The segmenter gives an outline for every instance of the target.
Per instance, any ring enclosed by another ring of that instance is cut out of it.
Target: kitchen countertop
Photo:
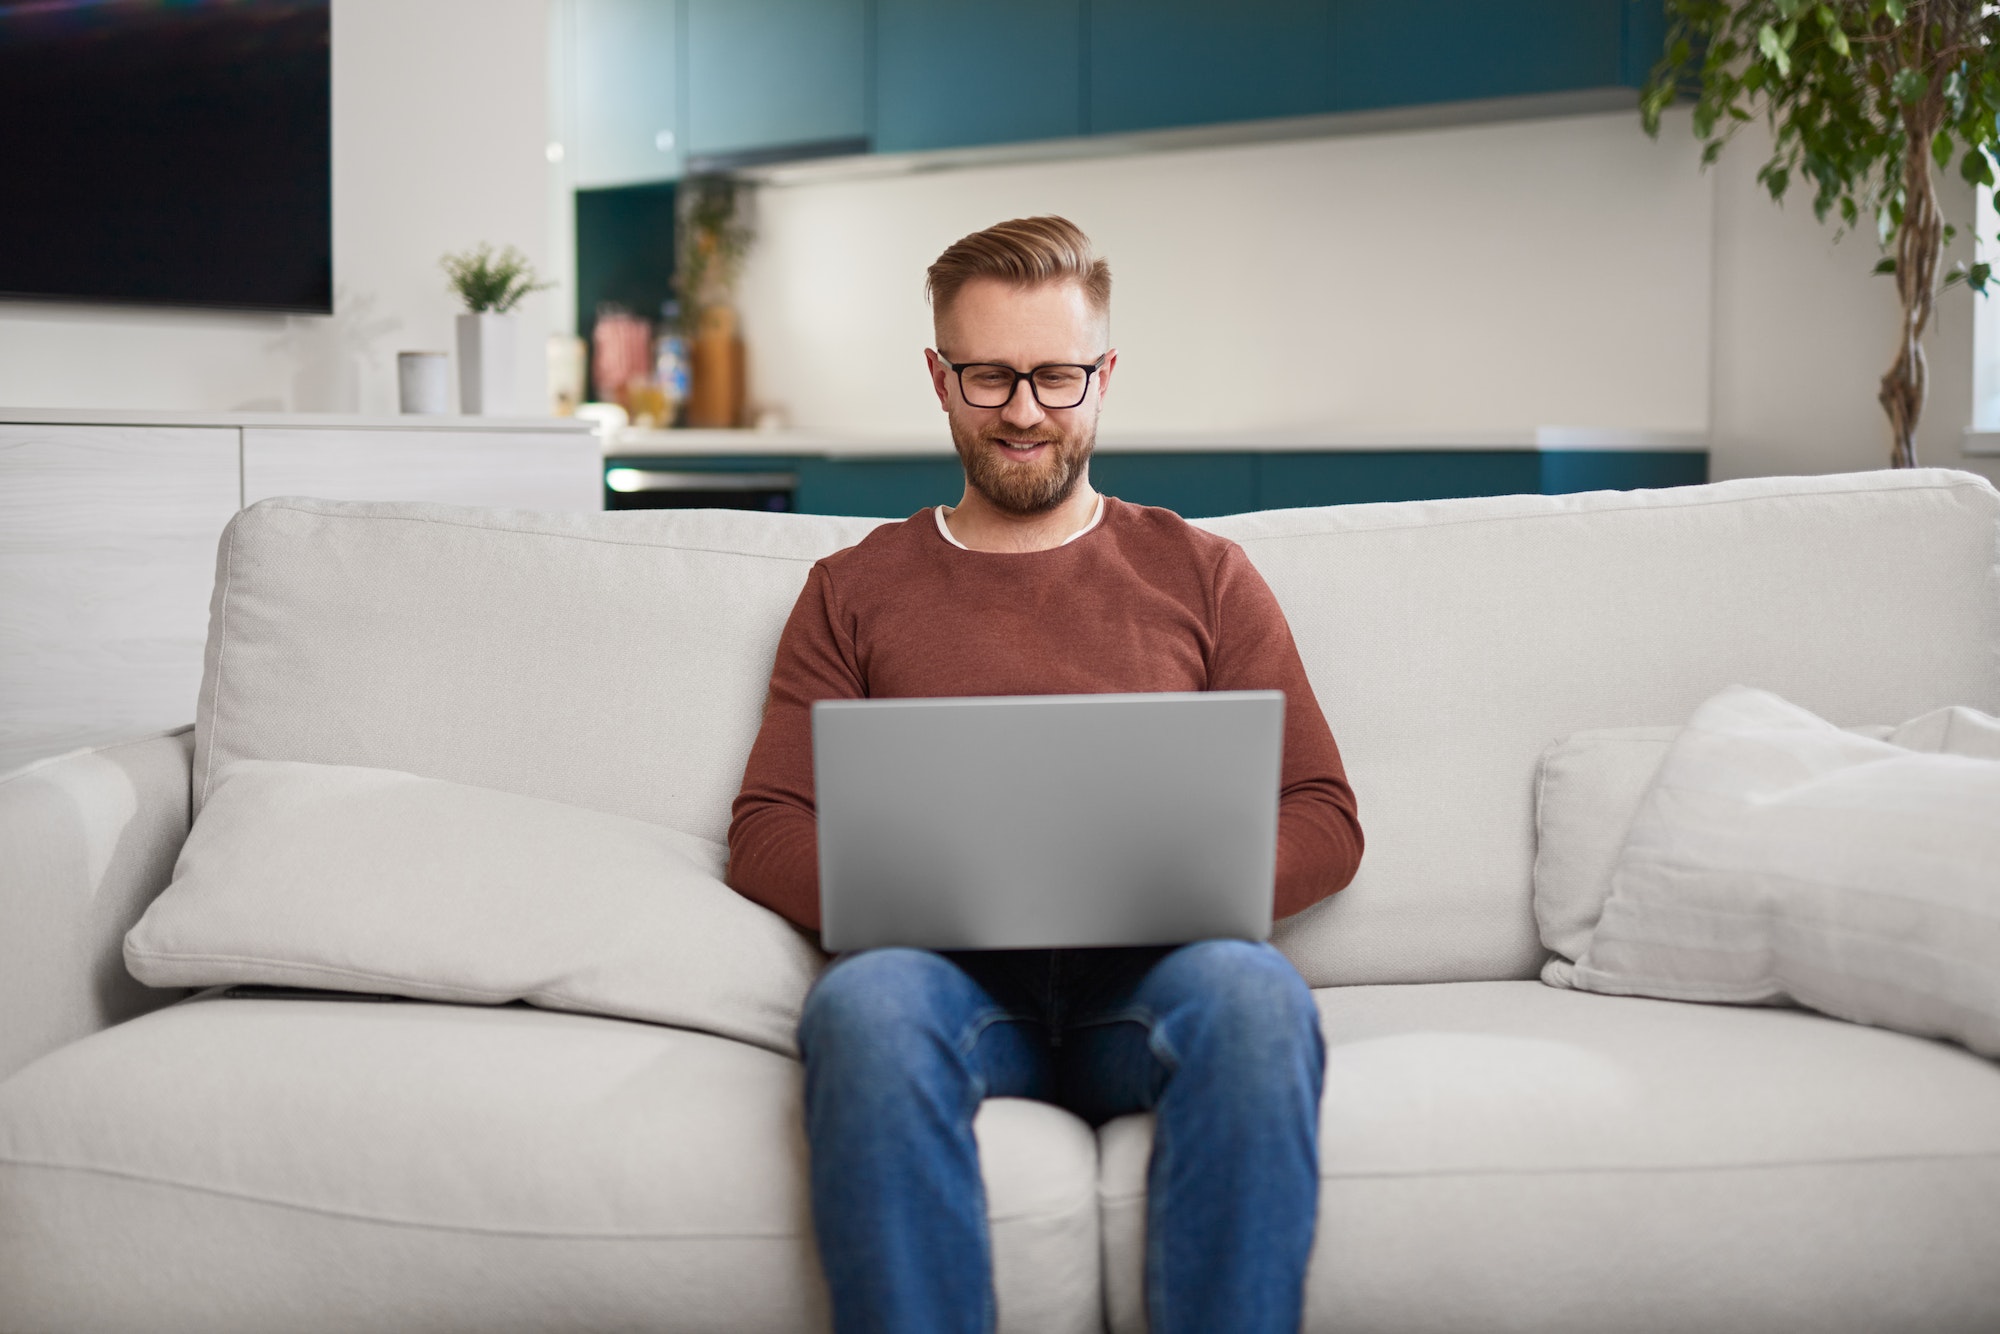
[[[1539,451],[1701,452],[1709,448],[1706,433],[1545,426],[1507,429],[1369,430],[1338,428],[1253,432],[1220,431],[1199,433],[1102,432],[1095,448],[1105,453]],[[953,453],[944,431],[921,437],[792,430],[644,430],[623,427],[606,438],[606,457],[826,456],[831,457],[949,457]]]
[[[0,425],[89,425],[244,429],[326,430],[472,431],[490,433],[589,434],[593,424],[573,418],[421,414],[384,415],[250,412],[155,411],[131,409],[61,409],[0,407]]]

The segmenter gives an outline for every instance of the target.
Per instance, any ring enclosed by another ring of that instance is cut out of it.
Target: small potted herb
[[[552,282],[539,282],[526,256],[510,244],[495,254],[491,245],[483,242],[470,251],[446,255],[440,260],[452,288],[466,308],[456,319],[461,413],[494,415],[518,411],[517,373],[518,316],[512,312],[524,296],[553,286]]]

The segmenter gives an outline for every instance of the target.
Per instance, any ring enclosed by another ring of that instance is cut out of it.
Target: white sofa
[[[711,512],[579,514],[274,499],[242,511],[223,536],[204,681],[193,729],[45,761],[0,781],[0,1331],[808,1330],[827,1320],[808,1220],[795,1062],[704,1031],[523,1006],[258,998],[148,991],[124,973],[120,939],[164,885],[214,772],[237,758],[400,769],[723,837],[779,629],[810,564],[880,521]],[[1276,939],[1317,989],[1329,1045],[1319,1230],[1308,1283],[1308,1328],[1331,1331],[1991,1331],[2000,1328],[2000,1067],[1960,1048],[1779,1007],[1707,1006],[1548,988],[1532,904],[1537,757],[1581,729],[1672,724],[1731,682],[1765,687],[1841,725],[1894,723],[1951,703],[2000,714],[2000,493],[1977,476],[1930,470],[1733,482],[1693,488],[1275,511],[1205,522],[1244,545],[1283,603],[1356,790],[1369,850],[1350,889],[1281,926]],[[1090,1128],[1052,1106],[997,1099],[979,1117],[1004,1330],[1139,1330],[1146,1117]]]

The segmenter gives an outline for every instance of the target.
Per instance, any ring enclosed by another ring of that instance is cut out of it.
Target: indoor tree
[[[1641,93],[1642,124],[1656,137],[1663,110],[1681,94],[1693,99],[1693,125],[1707,166],[1742,125],[1762,118],[1771,129],[1773,151],[1756,176],[1777,201],[1794,182],[1813,191],[1813,211],[1822,222],[1837,211],[1842,231],[1871,225],[1885,255],[1874,271],[1893,275],[1903,309],[1895,359],[1877,393],[1891,425],[1893,465],[1915,466],[1914,436],[1928,386],[1923,337],[1938,293],[1960,280],[1984,294],[1989,266],[1957,264],[1940,274],[1941,254],[1956,232],[1939,211],[1936,171],[1954,169],[1973,185],[1992,185],[2000,138],[2000,63],[1993,44],[2000,17],[1978,0],[1665,0],[1668,22],[1665,53]]]

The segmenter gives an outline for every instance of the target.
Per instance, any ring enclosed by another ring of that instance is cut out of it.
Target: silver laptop
[[[1168,944],[1215,937],[1264,940],[1271,930],[1283,716],[1281,691],[825,701],[812,706],[823,946],[832,952],[899,944],[939,950]]]

